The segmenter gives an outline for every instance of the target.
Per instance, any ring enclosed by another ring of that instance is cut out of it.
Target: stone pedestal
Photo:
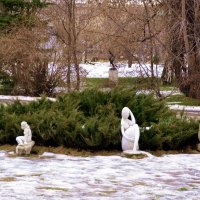
[[[109,71],[109,81],[112,83],[117,84],[118,82],[118,70],[115,68],[110,68]]]
[[[148,157],[146,154],[128,154],[123,152],[123,156],[127,158],[136,159],[142,159]]]
[[[148,157],[153,157],[153,155],[148,152],[139,150],[137,151],[129,150],[125,150],[127,151],[123,151],[123,153],[126,157],[138,159]]]
[[[29,155],[31,151],[33,146],[34,146],[35,142],[34,141],[30,141],[32,142],[22,145],[18,145],[16,148],[16,154],[21,155]]]

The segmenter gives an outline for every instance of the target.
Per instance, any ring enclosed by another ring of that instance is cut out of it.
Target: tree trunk
[[[187,57],[188,71],[188,77],[186,77],[185,89],[186,88],[187,88],[186,95],[190,96],[188,97],[196,98],[200,99],[200,65],[199,54],[200,48],[198,44],[198,42],[200,38],[199,22],[198,20],[200,19],[199,14],[199,3],[195,4],[196,0],[190,1],[182,0],[182,15],[183,31],[183,35],[186,53]]]
[[[75,0],[72,0],[72,22],[71,20],[72,26],[72,30],[73,46],[73,60],[75,68],[76,74],[76,85],[75,89],[78,90],[80,89],[80,70],[77,57],[77,40],[76,25],[76,12],[75,14],[76,10],[75,7],[76,5]]]

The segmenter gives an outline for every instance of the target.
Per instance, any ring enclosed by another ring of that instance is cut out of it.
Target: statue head
[[[125,107],[122,109],[122,113],[121,114],[123,119],[128,119],[128,118],[130,114],[130,109],[127,107]]]
[[[26,121],[22,121],[21,124],[21,129],[23,129],[24,131],[24,129],[29,127],[29,126]]]

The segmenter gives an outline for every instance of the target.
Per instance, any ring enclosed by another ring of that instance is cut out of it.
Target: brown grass
[[[49,152],[58,154],[62,154],[74,156],[86,156],[84,157],[91,156],[98,156],[96,155],[109,156],[116,155],[120,156],[124,156],[122,151],[117,150],[107,151],[100,151],[84,150],[80,149],[66,148],[62,146],[56,147],[34,146],[31,153],[32,155],[30,156],[34,157],[37,155],[41,155],[45,152]],[[150,153],[156,156],[161,156],[165,154],[170,154],[189,153],[199,153],[199,152],[195,150],[190,148],[186,148],[186,149],[178,151],[174,150],[168,151],[160,150],[154,151],[150,151]],[[0,148],[0,150],[5,150],[9,152],[14,151],[15,151],[16,145],[1,145]]]
[[[89,156],[104,155],[108,156],[115,155],[119,155],[123,152],[119,151],[97,151],[85,150],[69,148],[66,148],[62,146],[56,147],[34,146],[31,153],[34,154],[40,155],[44,153],[45,152],[50,152],[60,154],[70,155],[75,156]],[[1,145],[0,148],[0,150],[5,150],[9,152],[10,151],[15,151],[16,146],[14,145]]]

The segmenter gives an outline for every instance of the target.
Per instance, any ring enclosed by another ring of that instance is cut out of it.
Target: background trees
[[[102,15],[103,23],[103,28],[98,30],[101,34],[100,36],[105,44],[103,49],[105,53],[106,52],[111,49],[114,53],[117,59],[123,61],[127,60],[129,67],[131,67],[133,62],[137,63],[143,70],[148,77],[148,88],[154,90],[157,96],[161,96],[159,88],[160,81],[154,77],[158,76],[157,75],[157,64],[162,61],[162,46],[157,42],[156,37],[158,38],[162,37],[162,30],[163,26],[162,17],[158,13],[158,7],[154,4],[149,1],[142,1],[141,0],[139,4],[138,1],[134,1],[128,2],[123,0],[115,1],[104,0],[97,5],[97,9],[101,11]],[[150,74],[149,71],[149,67],[147,67],[146,63],[150,63]]]
[[[44,34],[45,32],[45,21],[39,17],[39,11],[48,4],[42,2],[38,0],[29,1],[19,0],[14,1],[6,0],[1,0],[1,15],[0,20],[1,24],[0,45],[0,61],[1,71],[7,74],[13,82],[14,86],[12,90],[13,94],[38,95],[44,92],[49,92],[46,86],[46,76],[48,68],[48,54],[49,56],[48,50],[44,46],[48,39],[47,38],[48,36]]]
[[[82,73],[79,66],[80,62],[88,62],[100,59],[108,59],[108,52],[111,51],[115,56],[116,60],[127,61],[130,68],[133,62],[137,62],[141,67],[145,68],[145,64],[149,64],[151,69],[149,77],[148,87],[152,89],[156,92],[157,96],[161,95],[159,89],[160,80],[156,79],[156,68],[157,64],[163,64],[164,69],[162,78],[164,82],[175,82],[183,93],[193,98],[200,98],[200,83],[199,79],[200,73],[200,22],[200,4],[199,0],[158,0],[154,1],[148,0],[135,0],[131,1],[123,0],[115,0],[117,1],[105,0],[101,1],[95,0],[88,1],[62,0],[58,2],[46,3],[39,0],[26,1],[24,0],[0,0],[0,58],[1,72],[9,76],[14,86],[13,93],[18,94],[40,95],[41,93],[52,94],[56,86],[62,86],[67,87],[69,91],[80,89]]]
[[[199,54],[200,50],[199,42],[200,36],[200,4],[199,0],[181,0],[177,1],[169,0],[167,1],[162,1],[160,5],[164,12],[166,24],[166,33],[168,36],[165,45],[165,49],[167,53],[171,60],[171,70],[173,71],[172,75],[175,74],[175,79],[179,85],[181,91],[187,95],[193,98],[200,98],[200,83],[199,79],[200,73],[200,58]]]
[[[81,4],[83,3],[78,3],[74,0],[61,0],[58,4],[54,4],[50,7],[48,12],[46,13],[51,22],[51,29],[50,31],[53,38],[54,36],[56,40],[59,47],[58,51],[60,51],[62,58],[57,65],[62,65],[67,68],[66,71],[67,87],[69,92],[73,89],[79,90],[80,88],[81,71],[80,70],[79,64],[84,56],[85,61],[87,56],[88,35],[85,31],[90,23],[93,16],[93,11],[89,3]]]

